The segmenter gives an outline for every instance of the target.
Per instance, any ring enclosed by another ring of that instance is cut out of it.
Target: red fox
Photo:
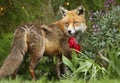
[[[25,57],[27,52],[31,53],[30,54],[30,62],[29,67],[30,73],[33,79],[36,80],[36,78],[34,70],[39,61],[43,56],[44,55],[52,56],[56,56],[57,58],[57,70],[58,77],[60,76],[61,72],[59,71],[60,69],[60,65],[62,61],[61,57],[62,55],[62,54],[69,59],[71,59],[71,52],[69,47],[68,42],[69,37],[74,36],[75,36],[76,33],[80,31],[84,32],[86,29],[87,28],[85,18],[85,11],[83,6],[79,6],[79,7],[73,10],[69,11],[66,9],[62,7],[60,7],[60,12],[62,13],[62,17],[64,17],[58,21],[51,24],[49,26],[36,24],[34,23],[25,24],[21,25],[15,30],[14,37],[11,47],[11,51],[10,53],[5,60],[0,70],[0,79],[6,76],[13,75],[15,76],[16,75],[19,68]]]

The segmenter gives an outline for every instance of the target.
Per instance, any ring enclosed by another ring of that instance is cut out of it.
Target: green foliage
[[[29,0],[19,0],[21,1],[15,0],[1,0],[0,3],[0,27],[2,31],[7,32],[14,31],[18,25],[20,25],[22,23],[31,22],[35,21],[36,23],[36,21],[42,23],[50,23],[53,19],[53,13],[54,15],[51,4],[51,0],[47,1],[47,2],[43,0],[44,1],[36,0],[33,1]]]
[[[111,62],[112,62],[119,68],[118,70],[118,71],[114,69],[116,69],[115,65],[113,68],[110,64],[108,68],[110,68],[112,73],[113,71],[114,73],[117,72],[117,73],[120,77],[120,69],[119,65],[120,66],[119,64],[120,60],[119,61],[120,51],[120,47],[119,49],[120,43],[120,12],[119,14],[120,10],[120,6],[116,6],[118,7],[114,7],[108,14],[104,14],[106,15],[101,19],[99,23],[101,25],[99,25],[101,28],[99,33],[98,34],[100,37],[101,35],[101,41],[102,39],[104,43],[105,41],[105,43],[102,48],[103,50],[104,48],[105,54],[101,53],[101,55],[108,55],[109,58]]]
[[[19,25],[21,22],[26,20],[26,14],[24,10],[22,9],[22,5],[18,2],[15,0],[12,1],[14,2],[6,1],[1,1],[1,4],[0,4],[3,9],[3,15],[0,16],[1,23],[0,24],[1,25],[3,30],[5,31],[9,31],[14,30],[14,27]]]
[[[89,37],[86,38],[88,39],[86,39],[84,44],[85,46],[86,44],[88,48],[86,48],[86,46],[85,47],[85,54],[87,54],[89,53],[86,53],[90,51],[93,56],[92,58],[96,59],[97,62],[103,66],[108,68],[107,71],[108,71],[112,74],[119,75],[120,77],[120,71],[119,62],[120,62],[119,58],[120,52],[119,53],[120,49],[119,47],[120,45],[120,19],[119,21],[120,17],[119,11],[120,13],[120,8],[119,6],[117,7],[112,8],[112,10],[105,13],[104,14],[103,16],[99,15],[101,14],[100,12],[96,12],[95,14],[96,16],[95,20],[96,20],[95,22],[98,26],[98,31],[93,33],[91,33],[95,30],[91,28],[91,32]],[[101,61],[99,60],[101,60],[104,59],[105,62],[104,63]],[[104,57],[102,56],[106,57],[107,58],[102,58]],[[91,54],[87,55],[89,56]],[[100,20],[98,20],[96,19],[98,19]],[[109,65],[106,65],[107,64]]]
[[[63,55],[63,63],[67,65],[72,71],[73,72],[68,74],[70,75],[67,75],[68,77],[73,78],[79,79],[82,78],[80,79],[84,78],[84,81],[88,79],[97,79],[95,78],[99,79],[107,73],[108,74],[110,73],[104,68],[99,66],[95,61],[95,60],[90,59],[88,56],[82,53],[79,54],[79,56],[75,53],[73,53],[73,57],[71,62],[65,57]]]

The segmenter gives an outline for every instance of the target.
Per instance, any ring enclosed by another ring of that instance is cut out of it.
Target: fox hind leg
[[[12,79],[16,79],[17,74],[18,70],[19,69],[16,69],[13,74],[12,77]]]
[[[31,56],[29,68],[31,75],[34,80],[37,80],[37,78],[36,78],[34,70],[39,61],[42,57],[43,55],[43,51],[41,50],[38,49],[40,48],[36,48],[36,51],[38,52],[33,53]]]
[[[36,39],[34,42],[33,39],[30,43],[29,41],[30,45],[29,44],[30,48],[29,46],[30,50],[30,54],[31,58],[30,56],[30,62],[29,67],[30,73],[33,79],[36,80],[38,79],[36,78],[34,68],[35,70],[36,66],[41,58],[42,58],[45,48],[45,44],[42,37],[38,38],[36,35]]]

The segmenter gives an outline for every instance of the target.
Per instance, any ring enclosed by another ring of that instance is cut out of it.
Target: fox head
[[[63,19],[62,19],[65,31],[66,31],[68,35],[73,35],[77,32],[82,31],[83,33],[86,29],[87,28],[85,18],[85,10],[83,6],[79,6],[79,7],[73,10],[69,11],[63,7],[60,6],[60,11],[62,15]]]

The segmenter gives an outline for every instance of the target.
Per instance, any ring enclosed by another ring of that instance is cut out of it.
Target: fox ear
[[[82,5],[77,8],[76,9],[77,14],[79,15],[83,15],[85,13],[85,9]]]
[[[67,15],[66,14],[68,10],[63,7],[60,6],[59,8],[61,13],[63,17]]]

